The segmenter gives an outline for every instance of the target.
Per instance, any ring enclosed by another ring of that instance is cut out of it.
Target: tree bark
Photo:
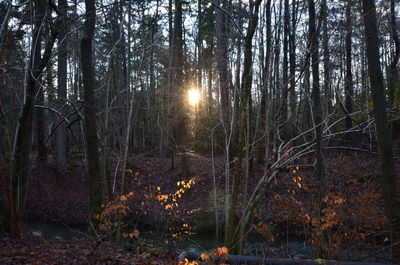
[[[250,10],[249,24],[245,38],[244,51],[244,61],[242,79],[241,97],[242,101],[240,117],[239,132],[239,139],[236,168],[236,172],[234,177],[230,203],[228,211],[228,215],[225,221],[226,223],[226,227],[225,244],[230,248],[232,253],[238,252],[237,251],[238,244],[235,244],[237,239],[235,236],[236,220],[236,210],[238,202],[238,196],[241,179],[241,171],[245,148],[249,148],[249,146],[245,146],[246,131],[249,112],[249,100],[251,91],[252,79],[252,39],[258,24],[258,18],[259,8],[262,0],[258,0],[251,5]]]
[[[314,0],[308,0],[309,8],[309,28],[311,61],[312,77],[312,87],[311,98],[313,102],[313,110],[312,114],[314,118],[315,147],[316,151],[315,174],[316,177],[319,182],[318,199],[318,213],[320,221],[319,225],[320,227],[322,236],[320,240],[323,246],[327,247],[328,241],[327,237],[328,233],[322,229],[324,221],[323,220],[323,209],[326,208],[324,201],[326,186],[325,174],[324,169],[322,147],[322,139],[323,127],[322,122],[323,116],[320,92],[319,62],[319,54],[318,50],[319,48],[318,33],[316,29],[315,8]],[[325,256],[325,248],[321,247],[318,256],[323,257]]]
[[[42,108],[38,108],[35,110],[36,114],[36,140],[38,154],[37,159],[37,167],[39,176],[43,174],[47,167],[48,163],[47,154],[47,150],[45,141],[46,137],[45,130],[46,123],[45,118],[44,111]],[[44,86],[40,87],[38,87],[38,91],[36,99],[37,104],[40,105],[44,105]]]
[[[391,61],[388,68],[388,104],[391,108],[393,105],[400,106],[400,79],[398,70],[397,65],[399,61],[400,57],[400,40],[397,31],[396,21],[395,4],[395,0],[390,0],[390,8],[389,23],[391,31],[392,40],[394,45],[394,52],[392,56]]]
[[[384,206],[385,213],[389,227],[393,234],[394,242],[400,239],[400,208],[399,195],[396,189],[397,183],[394,164],[392,140],[387,118],[385,97],[382,71],[380,67],[379,55],[378,30],[377,25],[376,10],[374,0],[362,0],[366,47],[366,51],[373,105],[373,110],[375,121],[375,129],[376,129],[379,154],[381,165],[381,183],[383,192]],[[394,253],[395,257],[400,257],[400,247],[396,246]]]
[[[290,24],[289,1],[290,0],[284,0],[284,16],[283,25],[284,29],[283,36],[283,58],[282,69],[283,73],[282,77],[281,94],[282,95],[281,118],[280,123],[287,124],[288,112],[288,92],[289,86],[288,71],[289,67],[288,54],[289,46]],[[283,139],[287,139],[289,135],[288,133],[288,127],[284,124],[282,132],[284,132]],[[277,126],[281,126],[280,124]]]
[[[289,138],[295,137],[296,133],[296,93],[295,89],[296,85],[296,75],[295,77],[296,71],[296,24],[297,8],[296,1],[292,1],[292,11],[291,24],[290,22],[291,27],[289,35],[289,59],[290,67],[289,84],[290,82],[289,90],[290,100],[289,98],[290,105],[289,103],[290,109],[290,133]]]
[[[321,16],[323,20],[322,22],[323,32],[323,53],[324,75],[324,93],[326,114],[330,114],[332,107],[332,98],[333,96],[331,88],[331,64],[329,44],[329,36],[328,19],[328,15],[327,17],[328,11],[327,0],[323,0],[321,4]]]
[[[352,0],[347,0],[346,13],[346,35],[345,39],[346,61],[346,66],[345,89],[345,97],[346,119],[346,130],[350,130],[352,127],[352,119],[350,115],[352,113],[353,105],[353,96],[354,92],[353,87],[352,64],[352,21],[351,12]]]
[[[263,72],[263,78],[261,95],[260,110],[260,128],[261,140],[258,148],[257,155],[258,153],[257,162],[260,163],[266,163],[266,155],[268,146],[267,137],[268,132],[267,129],[267,108],[269,92],[270,76],[271,67],[270,64],[271,52],[272,48],[271,42],[272,38],[271,29],[271,0],[267,0],[266,7],[265,5],[266,11],[266,52],[264,65]]]
[[[216,51],[217,55],[217,67],[219,76],[219,80],[221,109],[221,118],[222,124],[227,135],[229,135],[229,131],[230,125],[229,119],[230,115],[229,110],[229,92],[228,69],[228,50],[226,30],[225,21],[226,20],[225,15],[220,8],[215,7],[215,28],[217,40],[217,47]],[[222,8],[226,8],[225,0],[214,0],[215,5]]]
[[[183,77],[184,73],[183,69],[184,65],[183,50],[183,29],[182,16],[183,12],[182,8],[183,0],[175,0],[174,34],[173,41],[173,56],[174,74],[173,80],[174,94],[173,113],[174,124],[173,128],[174,132],[173,134],[177,145],[177,150],[180,154],[181,158],[181,174],[184,179],[188,177],[190,173],[189,163],[189,159],[186,154],[187,142],[187,126],[188,120],[185,100],[187,95],[187,90],[184,86],[183,81],[184,81]]]
[[[64,25],[64,29],[60,31],[58,39],[57,76],[57,83],[58,87],[57,92],[57,108],[61,113],[65,113],[66,108],[67,90],[67,60],[68,54],[67,47],[68,43],[67,32],[67,28],[65,28],[67,23],[67,10],[68,6],[67,4],[67,0],[59,0],[59,8],[61,12],[62,16],[62,25]],[[65,171],[66,159],[66,148],[67,132],[65,126],[58,126],[56,133],[57,137],[56,142],[56,154],[57,168],[62,175]]]
[[[88,163],[89,187],[89,191],[91,214],[92,221],[96,226],[97,222],[95,218],[93,218],[95,214],[99,214],[101,210],[101,206],[103,199],[103,194],[101,182],[102,178],[101,176],[99,147],[97,139],[97,119],[96,115],[97,111],[96,104],[96,97],[95,93],[96,83],[93,62],[93,39],[95,28],[96,17],[95,0],[85,0],[85,5],[86,9],[85,13],[84,30],[81,42],[81,53],[82,77],[84,92],[84,104],[86,151]]]
[[[50,59],[52,49],[58,32],[51,32],[44,50],[43,56],[41,56],[41,43],[43,39],[43,27],[42,23],[45,23],[45,15],[47,6],[45,0],[35,1],[34,10],[35,10],[34,29],[32,35],[32,45],[30,55],[29,66],[26,83],[24,103],[18,121],[13,156],[11,178],[11,189],[10,232],[13,237],[20,237],[22,219],[21,218],[27,187],[27,181],[31,165],[30,156],[33,116],[33,111],[35,100],[37,93],[37,80]]]

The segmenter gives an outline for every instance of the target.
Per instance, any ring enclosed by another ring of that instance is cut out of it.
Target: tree
[[[226,8],[226,1],[214,0],[215,8],[215,29],[217,41],[216,55],[217,57],[217,65],[219,77],[219,83],[221,100],[221,119],[224,130],[227,136],[229,133],[229,129],[230,125],[229,118],[229,91],[228,68],[228,50],[226,30],[225,21],[226,20],[225,15],[221,9],[222,8]],[[222,1],[223,5],[220,5]]]
[[[13,237],[20,237],[22,219],[21,218],[25,197],[27,190],[27,181],[30,170],[31,161],[30,160],[30,153],[33,117],[33,111],[35,100],[38,90],[38,85],[37,81],[43,70],[49,61],[54,43],[58,33],[55,29],[52,29],[50,36],[45,46],[43,56],[41,54],[44,28],[41,24],[45,22],[46,12],[49,8],[46,1],[40,0],[35,2],[34,7],[35,14],[34,25],[32,36],[32,43],[29,64],[29,68],[26,77],[25,96],[23,106],[18,121],[15,145],[12,164],[11,183],[11,211],[10,232]]]
[[[280,87],[281,91],[281,98],[282,102],[279,111],[281,112],[280,115],[282,117],[279,124],[286,124],[288,116],[288,94],[289,86],[288,71],[289,67],[288,54],[289,45],[290,25],[290,21],[289,2],[288,0],[284,0],[284,13],[283,26],[284,30],[283,35],[283,63],[282,68],[283,74],[282,79],[282,83]],[[282,131],[284,132],[283,138],[286,139],[288,138],[287,130],[288,126],[284,126]]]
[[[315,5],[314,0],[308,0],[309,10],[309,29],[310,47],[309,51],[311,55],[312,81],[312,91],[311,98],[313,102],[313,112],[312,112],[314,124],[316,158],[315,167],[315,176],[319,182],[318,197],[319,198],[318,203],[321,230],[323,225],[323,209],[326,207],[324,201],[326,187],[325,170],[324,170],[322,138],[323,134],[323,116],[320,92],[319,63],[319,53],[318,51],[319,47],[318,34],[316,29],[315,12]],[[322,242],[326,244],[328,241],[326,231],[321,231],[323,234]],[[323,256],[323,252],[318,255]]]
[[[46,170],[48,161],[47,156],[47,150],[45,141],[46,137],[45,132],[46,121],[44,112],[43,108],[37,108],[35,109],[36,119],[36,141],[38,154],[37,161],[37,166],[40,176]],[[36,103],[39,105],[44,105],[44,86],[40,86],[42,87],[38,87],[38,93],[36,97]],[[40,79],[36,82],[40,82],[41,80]]]
[[[269,114],[269,110],[267,107],[269,95],[268,90],[270,86],[270,73],[272,68],[270,64],[271,52],[272,48],[271,16],[271,0],[267,0],[265,5],[266,21],[266,52],[264,65],[263,70],[261,97],[260,108],[260,129],[261,139],[260,143],[258,147],[258,159],[257,159],[259,163],[264,163],[269,158],[266,156],[267,152],[269,143],[268,120],[267,112]],[[292,42],[294,39],[292,37]]]
[[[388,126],[383,78],[382,72],[380,68],[378,34],[376,11],[374,0],[362,0],[363,10],[363,15],[365,35],[366,51],[367,60],[373,105],[373,110],[375,122],[376,136],[378,144],[379,154],[381,166],[381,183],[383,192],[384,206],[385,213],[389,227],[393,234],[394,242],[400,239],[400,206],[399,195],[396,189],[397,183],[393,155],[393,148],[391,135],[391,131]],[[394,253],[396,257],[400,257],[400,247],[397,246]]]
[[[289,35],[289,51],[290,73],[289,79],[290,85],[289,89],[290,97],[290,127],[291,125],[290,132],[290,138],[294,137],[296,130],[295,131],[296,113],[296,40],[297,8],[298,4],[297,1],[292,1],[292,15],[290,24],[291,28]]]
[[[345,39],[346,61],[346,66],[345,89],[345,98],[346,120],[346,130],[350,130],[352,127],[352,119],[350,115],[352,112],[353,107],[352,106],[353,98],[354,94],[353,87],[352,63],[352,19],[351,14],[352,0],[347,0],[346,9],[346,34]]]
[[[95,29],[96,17],[95,0],[85,0],[85,5],[86,9],[85,14],[84,30],[81,42],[81,53],[82,77],[84,92],[84,105],[85,129],[86,149],[88,164],[89,186],[89,191],[91,214],[92,221],[96,224],[97,222],[93,215],[100,213],[103,199],[103,194],[101,182],[102,178],[101,176],[99,147],[97,135],[97,121],[96,114],[97,110],[96,105],[96,96],[95,91],[96,85],[95,74],[93,64],[93,38]]]
[[[59,0],[59,8],[61,12],[62,23],[63,27],[60,32],[58,39],[58,45],[57,80],[58,89],[57,94],[57,106],[61,113],[65,113],[66,109],[67,89],[67,72],[68,46],[67,29],[68,15],[67,13],[68,9],[68,5],[67,0]],[[57,167],[59,172],[62,173],[65,171],[66,159],[66,140],[67,132],[65,126],[58,126],[57,131],[56,153]]]
[[[327,1],[323,0],[321,3],[321,12],[323,32],[322,40],[323,52],[324,75],[324,90],[323,88],[324,93],[325,105],[326,113],[330,113],[332,106],[332,100],[331,81],[332,83],[331,76],[331,68],[330,53],[329,40],[328,15],[328,8]]]
[[[184,73],[183,69],[184,65],[183,44],[184,44],[183,37],[183,31],[182,16],[183,10],[182,8],[183,0],[175,0],[175,9],[173,39],[173,64],[174,68],[173,81],[173,102],[172,106],[173,128],[173,134],[177,150],[181,157],[181,174],[183,178],[187,178],[190,174],[189,161],[186,154],[187,130],[188,117],[187,116],[186,101],[185,103],[187,89],[184,86]]]
[[[237,153],[236,172],[233,181],[233,187],[229,202],[228,216],[226,218],[225,243],[230,249],[231,247],[234,254],[237,251],[238,245],[234,243],[238,240],[237,231],[235,231],[236,225],[236,210],[238,202],[238,197],[241,180],[241,171],[244,154],[244,149],[250,147],[245,145],[246,137],[246,128],[248,133],[248,128],[247,124],[249,120],[249,108],[251,93],[251,89],[253,78],[252,69],[252,41],[258,22],[258,16],[260,5],[263,0],[258,0],[250,5],[250,14],[248,27],[244,42],[244,60],[242,80],[241,95],[242,104],[241,108],[239,128],[239,141]],[[251,136],[247,134],[247,138]]]

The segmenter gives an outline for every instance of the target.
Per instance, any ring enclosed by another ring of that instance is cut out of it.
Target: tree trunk
[[[29,69],[26,75],[26,82],[24,103],[19,117],[16,134],[16,139],[14,148],[11,177],[11,197],[10,232],[13,237],[19,237],[21,230],[21,214],[23,209],[24,201],[27,189],[27,181],[31,164],[30,157],[33,116],[33,111],[35,100],[37,93],[37,85],[36,81],[49,61],[51,53],[57,33],[52,31],[47,43],[42,58],[41,55],[41,44],[43,37],[43,30],[42,23],[44,22],[46,10],[46,1],[41,0],[35,2],[34,8],[35,12],[35,19],[34,30],[32,34],[32,44],[29,65]]]
[[[327,232],[323,230],[323,209],[326,207],[324,202],[325,190],[326,189],[322,149],[322,135],[323,131],[322,118],[322,108],[320,92],[319,63],[319,51],[318,34],[316,29],[315,8],[314,0],[308,0],[309,8],[309,27],[310,45],[312,76],[312,87],[311,98],[313,102],[313,110],[312,114],[314,118],[314,129],[316,145],[315,146],[316,152],[315,175],[319,183],[318,198],[319,210],[318,214],[320,219],[320,227],[322,235],[321,242],[325,247],[328,242],[327,237]],[[324,257],[327,254],[319,252],[318,256]],[[326,251],[322,246],[319,251]]]
[[[351,12],[352,0],[347,0],[346,13],[346,35],[345,39],[346,61],[346,66],[345,89],[345,97],[346,119],[346,130],[350,130],[352,127],[352,119],[350,115],[352,112],[353,106],[352,102],[353,102],[353,88],[352,65],[352,21]]]
[[[392,55],[391,61],[388,68],[388,104],[390,108],[394,105],[399,106],[400,104],[400,84],[399,75],[397,67],[398,62],[400,58],[400,40],[397,31],[396,21],[395,4],[395,0],[390,0],[390,10],[389,21],[390,31],[392,39],[394,46],[394,51]]]
[[[265,5],[266,11],[266,52],[263,73],[263,80],[262,85],[263,85],[261,93],[260,114],[260,128],[261,140],[259,146],[258,144],[258,148],[257,155],[258,153],[257,162],[260,163],[266,163],[265,158],[266,160],[266,154],[268,146],[267,137],[268,132],[267,129],[267,115],[268,111],[267,107],[268,99],[268,91],[270,80],[270,73],[271,69],[270,65],[271,49],[271,42],[272,38],[271,31],[271,0],[267,0],[266,7]]]
[[[2,156],[0,158],[0,163],[8,164],[11,159],[11,144],[9,130],[9,125],[7,121],[7,118],[4,111],[2,102],[0,100],[0,133],[1,137],[0,140],[1,152]],[[5,193],[5,194],[0,195],[0,236],[2,236],[7,232],[11,232],[9,231],[10,225],[9,226],[10,219],[10,211],[9,198],[9,194]],[[0,181],[9,185],[8,181],[5,178],[5,176],[0,177]]]
[[[189,159],[186,154],[187,136],[187,126],[188,120],[185,100],[187,95],[187,90],[184,86],[183,79],[184,72],[183,71],[184,64],[183,51],[183,41],[182,4],[182,0],[175,0],[174,34],[173,43],[174,76],[173,80],[174,94],[173,112],[174,126],[174,136],[177,146],[177,150],[180,154],[181,158],[181,174],[184,179],[188,177],[190,173],[189,163]]]
[[[215,28],[217,40],[217,47],[216,51],[217,55],[217,66],[219,77],[219,82],[221,102],[221,120],[227,137],[229,134],[230,123],[229,120],[230,115],[229,112],[229,93],[228,70],[228,50],[226,30],[225,21],[225,15],[220,8],[215,7]],[[214,0],[215,5],[222,8],[226,8],[225,0]],[[223,3],[221,7],[221,2]]]
[[[203,14],[202,7],[202,0],[198,0],[198,26],[197,47],[198,51],[197,58],[197,85],[201,92],[203,91],[202,78],[202,72],[203,64],[202,57],[203,47],[202,43],[203,39],[202,32],[202,23],[203,17],[202,19]]]
[[[91,217],[92,221],[96,226],[97,220],[93,218],[95,214],[99,214],[101,210],[101,206],[103,199],[103,194],[101,182],[102,178],[101,176],[99,147],[97,137],[97,120],[96,115],[97,111],[96,104],[96,97],[95,93],[96,85],[95,75],[93,63],[93,39],[96,19],[95,0],[85,0],[85,5],[86,9],[85,13],[84,32],[81,41],[81,53],[82,75],[84,94],[85,137],[86,141],[86,154],[87,152],[89,182]]]
[[[246,131],[249,112],[249,99],[251,91],[252,79],[252,39],[257,27],[259,8],[262,0],[257,0],[250,9],[251,11],[244,47],[244,60],[242,80],[241,96],[242,102],[239,129],[239,139],[236,168],[236,172],[234,177],[230,203],[226,220],[226,226],[225,244],[230,248],[232,253],[237,252],[238,245],[235,241],[239,238],[235,238],[236,218],[236,211],[238,200],[238,196],[241,179],[241,170],[244,153],[244,149],[250,147],[245,145]]]
[[[379,55],[378,30],[377,25],[376,10],[374,0],[363,0],[363,14],[365,31],[366,49],[369,76],[370,80],[376,131],[382,175],[381,182],[383,193],[385,213],[390,230],[393,234],[393,242],[400,240],[400,205],[398,192],[396,191],[397,184],[394,164],[391,132],[389,129],[387,117],[383,78],[380,66]],[[396,257],[400,257],[400,247],[396,246],[394,253]]]
[[[326,112],[327,116],[331,112],[332,106],[332,97],[333,97],[331,89],[331,62],[330,57],[329,40],[328,17],[327,15],[328,11],[327,1],[323,0],[321,4],[321,16],[323,20],[322,22],[323,32],[323,53],[324,75],[324,86],[325,106]]]
[[[58,41],[58,52],[57,75],[57,82],[58,86],[57,93],[57,108],[61,113],[65,113],[66,109],[67,87],[67,60],[68,54],[67,49],[68,41],[67,34],[67,30],[65,27],[64,30],[60,31]],[[57,169],[62,175],[65,171],[66,159],[66,142],[67,132],[65,126],[59,126],[57,129],[56,150]],[[59,0],[59,6],[62,16],[62,24],[65,25],[67,24],[67,0]]]
[[[284,0],[284,25],[283,48],[283,62],[282,69],[283,73],[282,82],[283,83],[282,88],[282,110],[281,108],[282,116],[282,121],[286,124],[288,116],[287,111],[288,113],[288,92],[289,86],[288,71],[289,67],[288,54],[289,46],[290,24],[289,1],[290,0]],[[284,131],[284,139],[287,139],[288,135],[286,128]],[[283,126],[286,127],[288,126]]]
[[[36,135],[38,155],[37,160],[37,167],[39,176],[43,174],[47,167],[47,150],[45,141],[46,137],[45,132],[45,118],[44,111],[42,108],[38,108],[35,110],[36,114]],[[43,90],[44,86],[40,87],[38,87],[38,91],[36,99],[38,105],[44,105],[44,92]]]
[[[296,71],[296,18],[297,12],[296,1],[292,1],[292,11],[291,24],[290,22],[291,27],[289,35],[289,52],[290,72],[289,79],[290,85],[289,90],[290,100],[289,98],[290,104],[290,132],[289,138],[295,137],[296,133],[296,94],[295,90],[296,84],[296,75],[295,77]]]
[[[10,17],[12,9],[12,1],[9,1],[6,12],[5,13],[2,19],[3,20],[0,25],[0,63],[3,63],[5,59],[5,52],[3,47],[5,43],[6,37],[6,33],[8,29]]]
[[[400,57],[400,40],[397,31],[396,19],[395,6],[395,0],[390,0],[390,8],[389,23],[391,31],[392,40],[394,45],[394,50],[389,67],[388,72],[388,91],[389,107],[392,107],[393,105],[400,106],[400,79],[398,70],[397,65],[399,61]]]
[[[3,163],[9,163],[12,159],[12,142],[10,132],[10,125],[5,112],[4,109],[3,104],[0,100],[0,153],[1,151],[0,162]]]

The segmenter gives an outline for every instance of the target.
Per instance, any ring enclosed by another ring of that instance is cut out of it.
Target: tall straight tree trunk
[[[16,140],[14,146],[11,177],[11,197],[10,232],[13,237],[19,237],[21,230],[21,215],[23,208],[24,201],[27,190],[27,183],[29,172],[31,166],[30,155],[33,117],[33,110],[37,93],[37,80],[50,59],[51,53],[57,33],[52,31],[45,47],[42,58],[41,55],[41,43],[43,39],[43,25],[47,6],[44,0],[35,1],[34,8],[35,14],[34,19],[35,23],[32,35],[32,45],[30,55],[28,72],[26,75],[26,82],[24,102],[21,113],[19,117],[16,134]]]
[[[214,106],[212,94],[213,92],[213,71],[212,67],[209,67],[208,72],[208,76],[207,93],[207,111],[208,115],[211,115],[213,110],[213,104]]]
[[[0,147],[0,151],[2,155],[0,157],[0,163],[9,163],[11,160],[11,153],[12,146],[11,139],[9,131],[10,126],[5,113],[4,110],[2,101],[0,99]],[[3,236],[7,232],[9,232],[10,227],[9,222],[10,224],[10,203],[8,194],[2,194],[0,197],[0,236]]]
[[[312,88],[311,97],[313,104],[313,110],[312,114],[314,118],[315,146],[316,152],[315,175],[319,183],[318,197],[319,197],[318,203],[320,223],[320,227],[322,235],[321,239],[323,244],[327,244],[328,243],[326,231],[322,230],[323,224],[323,210],[325,207],[324,199],[325,195],[326,183],[324,169],[322,149],[322,134],[323,130],[322,119],[322,108],[320,92],[319,62],[319,54],[318,50],[319,48],[318,33],[316,29],[315,8],[314,0],[308,0],[309,8],[309,23],[310,49],[311,57],[312,79]],[[325,256],[325,253],[319,253],[319,256]],[[322,247],[320,251],[325,250]]]
[[[168,0],[168,26],[169,40],[168,61],[169,59],[168,65],[168,69],[167,84],[168,88],[167,95],[167,117],[172,117],[173,111],[173,99],[174,101],[173,92],[173,65],[174,61],[173,60],[174,56],[173,45],[174,34],[173,27],[173,0]],[[172,168],[174,168],[174,159],[173,134],[173,125],[174,121],[172,119],[168,119],[167,123],[166,138],[166,142],[167,152],[171,154],[171,160]]]
[[[376,10],[374,0],[362,0],[363,8],[363,15],[365,32],[366,52],[371,89],[372,94],[373,108],[379,153],[381,168],[381,182],[383,193],[384,205],[384,209],[390,231],[393,233],[393,242],[397,242],[400,238],[400,208],[399,195],[396,189],[397,185],[393,154],[392,138],[387,119],[385,96],[382,71],[380,67],[379,52],[379,38],[377,25]],[[400,246],[396,246],[394,253],[398,259],[400,256]]]
[[[61,113],[65,113],[66,109],[67,87],[67,59],[68,55],[67,46],[68,45],[67,30],[65,27],[64,30],[60,31],[58,39],[58,51],[57,74],[57,83],[58,87],[57,92],[57,108]],[[66,159],[66,148],[67,132],[65,126],[58,126],[56,133],[57,137],[56,142],[56,152],[57,168],[62,175],[65,171]],[[59,8],[61,12],[62,16],[62,24],[66,26],[67,22],[67,0],[59,0]]]
[[[96,85],[95,75],[93,63],[93,38],[95,29],[96,17],[95,0],[85,0],[85,5],[86,9],[85,14],[84,30],[81,42],[81,53],[82,75],[84,94],[84,105],[86,150],[89,173],[89,191],[91,214],[91,219],[95,225],[97,222],[93,214],[99,214],[101,210],[101,206],[103,199],[103,194],[101,182],[102,178],[101,176],[100,159],[99,147],[97,137],[97,120],[96,115],[97,111],[96,104],[96,97],[95,93]]]
[[[45,141],[46,137],[45,132],[45,127],[46,125],[44,111],[42,108],[38,108],[35,110],[36,114],[36,130],[37,148],[38,152],[37,163],[39,175],[42,175],[47,167],[47,150]],[[38,91],[36,99],[36,103],[39,105],[44,105],[44,86],[38,88]]]
[[[324,90],[326,114],[330,114],[332,107],[332,98],[333,96],[331,88],[331,62],[330,57],[329,40],[328,17],[328,11],[327,0],[323,0],[321,4],[321,12],[323,32],[322,40],[323,52],[324,75]]]
[[[288,96],[289,82],[288,75],[289,63],[288,59],[289,39],[290,30],[289,26],[290,22],[289,4],[289,0],[284,0],[284,18],[283,25],[284,29],[283,38],[283,56],[282,73],[283,71],[282,80],[281,93],[282,97],[281,116],[282,117],[281,122],[286,123],[288,115],[287,116],[288,110]],[[283,140],[288,138],[287,128],[284,124],[284,131]]]
[[[198,32],[197,47],[198,51],[197,58],[197,85],[199,89],[203,92],[202,76],[203,70],[202,72],[203,64],[202,59],[203,47],[202,43],[203,39],[202,32],[202,25],[203,21],[202,16],[202,0],[198,0]]]
[[[0,153],[1,151],[0,162],[3,163],[7,163],[11,161],[12,157],[12,142],[10,132],[10,125],[5,112],[4,109],[2,101],[0,99]]]
[[[346,13],[346,35],[345,39],[346,61],[346,66],[345,89],[345,107],[347,112],[346,119],[346,130],[352,129],[352,119],[350,115],[352,113],[353,105],[353,95],[354,93],[353,88],[352,65],[352,23],[351,12],[352,0],[347,0]]]
[[[229,118],[230,117],[229,110],[229,92],[228,69],[228,49],[226,32],[225,19],[225,15],[220,8],[215,7],[215,28],[217,40],[217,65],[219,77],[219,82],[221,102],[221,118],[222,124],[227,135],[229,135],[229,129],[230,125]],[[215,5],[222,8],[226,8],[226,0],[214,0]]]
[[[272,94],[272,98],[276,99],[277,102],[281,102],[278,100],[281,100],[282,96],[280,92],[281,83],[280,74],[280,64],[281,66],[280,59],[281,44],[282,12],[282,5],[283,1],[281,0],[280,0],[279,9],[279,13],[277,13],[273,14],[278,18],[274,21],[278,21],[281,23],[275,23],[275,29],[274,27],[275,35],[275,39],[274,37],[275,42],[274,49],[274,75],[273,73],[274,84]],[[275,117],[276,116],[278,111],[279,111],[279,104],[274,104],[274,109],[273,113]]]
[[[310,102],[311,104],[310,97],[311,83],[310,79],[311,75],[310,70],[310,59],[307,54],[304,59],[305,68],[304,73],[304,87],[302,100],[303,102],[303,109],[304,113],[303,118],[303,129],[305,128],[309,128],[311,123],[311,117]],[[307,41],[310,42],[310,40]]]
[[[6,39],[6,35],[5,33],[7,32],[9,24],[9,21],[12,9],[12,1],[9,1],[6,11],[2,19],[2,21],[0,25],[0,63],[3,63],[5,59],[5,55],[3,47],[4,43],[5,44],[4,40]]]
[[[266,52],[263,73],[263,80],[262,85],[263,85],[261,93],[260,120],[260,126],[261,140],[258,146],[258,157],[257,159],[258,163],[265,163],[267,147],[268,143],[267,142],[267,115],[268,91],[270,80],[269,81],[271,68],[270,66],[271,50],[271,42],[272,38],[271,33],[271,0],[267,0],[265,8],[266,18]]]
[[[308,0],[309,4],[309,34],[311,38],[310,46],[312,71],[312,92],[311,96],[313,103],[313,113],[315,125],[316,149],[317,159],[316,166],[316,170],[315,168],[317,178],[320,182],[324,182],[324,171],[322,157],[322,124],[321,126],[322,118],[322,107],[320,95],[319,61],[318,42],[318,33],[316,32],[315,13],[315,7],[314,0]]]
[[[239,117],[240,110],[239,106],[240,98],[240,90],[241,82],[240,78],[241,66],[242,44],[242,40],[240,36],[239,38],[238,36],[236,45],[237,47],[237,53],[235,63],[235,74],[234,72],[235,78],[234,77],[235,81],[233,88],[232,95],[234,98],[232,114],[232,117],[236,117],[235,118]],[[236,156],[238,145],[237,147],[238,141],[238,123],[233,121],[231,131],[232,129],[232,134],[229,152],[229,157],[234,157],[235,154]],[[239,2],[239,7],[241,4],[241,2]]]
[[[227,228],[226,226],[225,244],[231,249],[231,253],[237,252],[238,244],[235,244],[238,239],[235,235],[236,223],[236,210],[238,202],[238,197],[241,180],[241,171],[245,148],[249,148],[249,146],[245,146],[246,138],[246,133],[249,111],[249,100],[251,92],[252,78],[252,41],[258,22],[258,18],[259,8],[262,0],[258,0],[251,5],[250,10],[249,24],[245,38],[244,49],[244,61],[242,78],[241,97],[242,101],[240,117],[239,132],[239,141],[237,155],[236,171],[233,182],[233,185],[227,219],[225,220]]]
[[[187,89],[184,87],[183,80],[183,69],[184,65],[183,50],[183,29],[182,16],[183,10],[182,8],[183,0],[175,0],[174,34],[173,41],[173,62],[174,67],[173,84],[173,90],[174,100],[172,108],[173,108],[173,115],[174,124],[173,133],[177,146],[177,150],[180,154],[181,158],[181,173],[183,178],[188,178],[190,171],[188,158],[186,154],[187,130],[188,117],[187,116],[186,101],[185,103]]]
[[[294,137],[296,133],[296,123],[295,119],[296,115],[296,95],[295,90],[296,82],[296,78],[295,74],[296,70],[296,22],[297,8],[296,1],[292,1],[292,11],[291,24],[290,22],[291,28],[289,34],[289,54],[290,70],[289,81],[290,85],[289,90],[290,100],[289,98],[290,104],[290,138]]]

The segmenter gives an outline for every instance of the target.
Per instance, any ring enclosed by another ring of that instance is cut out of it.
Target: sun
[[[188,100],[190,105],[195,106],[197,105],[200,100],[200,91],[197,89],[190,89],[188,92]]]

